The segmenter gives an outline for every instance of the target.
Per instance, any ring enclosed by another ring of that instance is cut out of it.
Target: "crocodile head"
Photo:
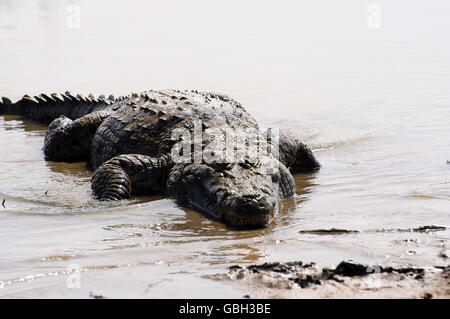
[[[176,197],[186,199],[193,207],[227,223],[238,226],[249,227],[260,227],[267,226],[278,212],[278,205],[279,199],[293,195],[295,187],[292,177],[285,166],[273,158],[269,158],[266,162],[260,161],[256,163],[186,164],[179,164],[174,167],[170,176],[168,184],[170,192],[176,192]]]

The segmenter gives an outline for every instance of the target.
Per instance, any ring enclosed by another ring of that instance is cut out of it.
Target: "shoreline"
[[[450,265],[445,266],[415,267],[408,266],[398,267],[375,265],[365,265],[349,260],[340,262],[335,268],[320,268],[314,263],[304,263],[300,261],[281,263],[277,262],[246,266],[235,265],[230,267],[228,273],[203,276],[210,279],[221,281],[234,287],[249,292],[242,298],[290,298],[299,299],[303,298],[356,299],[374,298],[379,299],[391,298],[414,299],[418,298],[425,299],[450,299]]]

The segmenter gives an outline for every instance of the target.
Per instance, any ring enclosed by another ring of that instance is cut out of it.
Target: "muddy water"
[[[323,166],[319,173],[295,176],[298,195],[284,202],[277,218],[267,229],[236,231],[161,197],[142,197],[119,203],[99,203],[91,200],[89,180],[92,174],[84,163],[57,163],[44,161],[41,149],[46,127],[14,116],[0,116],[0,200],[5,199],[5,207],[0,207],[0,297],[87,297],[91,293],[114,297],[241,297],[246,291],[202,277],[207,274],[223,272],[232,264],[298,260],[313,261],[325,266],[350,258],[363,262],[424,266],[447,264],[450,230],[420,226],[450,226],[450,89],[449,5],[445,2],[377,1],[380,11],[380,28],[372,29],[367,24],[367,1],[320,1],[307,5],[293,1],[264,3],[260,1],[195,2],[169,1],[165,2],[129,1],[118,4],[105,1],[0,1],[0,95],[17,98],[25,94],[61,91],[125,94],[151,88],[192,88],[226,93],[240,101],[264,126],[292,127],[312,147]],[[332,228],[356,232],[321,232]]]

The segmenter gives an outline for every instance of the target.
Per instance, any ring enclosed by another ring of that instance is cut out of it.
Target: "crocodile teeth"
[[[95,95],[92,93],[91,92],[88,96],[91,100],[95,100]]]
[[[116,98],[113,97],[115,96],[111,94],[110,96],[109,94],[108,100],[112,101]]]

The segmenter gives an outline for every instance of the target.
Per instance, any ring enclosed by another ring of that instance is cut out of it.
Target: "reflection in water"
[[[27,132],[29,132],[35,135],[40,135],[44,136],[47,129],[47,125],[28,119],[26,119],[18,115],[2,115],[3,119],[3,124],[1,128],[6,130],[13,129],[22,129]]]
[[[203,214],[181,206],[174,201],[170,201],[172,206],[165,208],[163,213],[156,213],[159,217],[156,223],[123,224],[109,225],[103,229],[110,231],[116,232],[125,239],[134,234],[141,234],[137,237],[142,237],[142,232],[158,233],[158,238],[169,244],[203,241],[219,240],[225,242],[240,240],[253,239],[266,236],[277,230],[295,222],[292,215],[298,204],[304,200],[296,197],[280,201],[280,209],[279,213],[269,227],[257,229],[236,229],[220,222],[209,218]]]
[[[162,245],[166,247],[178,247],[179,254],[191,260],[196,256],[206,264],[218,264],[228,262],[254,262],[266,256],[265,251],[257,247],[273,234],[296,222],[292,215],[301,199],[294,198],[282,201],[279,214],[268,228],[245,230],[237,230],[217,221],[207,218],[201,213],[180,206],[174,201],[160,201],[150,205],[144,204],[129,206],[129,211],[140,212],[146,215],[141,217],[139,223],[125,223],[121,222],[116,224],[110,223],[102,229],[106,231],[102,240],[108,244],[105,249],[119,250],[134,247],[158,247]],[[126,214],[128,208],[124,207],[120,214]]]
[[[269,227],[257,229],[238,230],[215,220],[209,219],[201,213],[183,207],[172,201],[167,202],[147,214],[152,215],[152,222],[147,218],[141,223],[128,223],[110,224],[102,229],[108,231],[104,240],[113,243],[112,249],[124,249],[132,247],[154,247],[162,245],[174,247],[178,245],[182,247],[193,245],[198,247],[183,253],[184,249],[180,248],[181,255],[188,253],[185,258],[192,259],[197,258],[206,264],[217,265],[230,262],[256,262],[267,255],[264,249],[258,247],[275,233],[281,233],[288,227],[298,224],[294,215],[296,207],[306,199],[297,197],[281,201],[279,214]],[[312,185],[307,181],[314,178],[310,174],[307,179],[297,176],[296,180],[306,189]],[[303,194],[308,194],[303,188],[298,190]]]
[[[89,168],[88,163],[84,162],[73,162],[71,163],[67,162],[63,162],[45,161],[46,166],[53,172],[57,173],[66,174],[68,177],[73,176],[89,178],[93,175]]]

